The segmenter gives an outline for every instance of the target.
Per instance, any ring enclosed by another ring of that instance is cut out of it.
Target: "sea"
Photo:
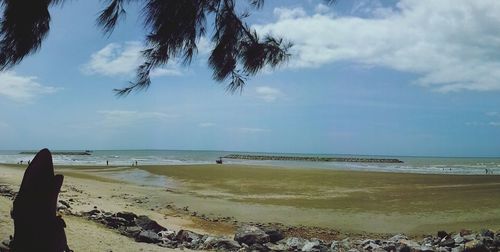
[[[326,169],[337,170],[343,170],[389,172],[408,173],[435,174],[486,175],[486,169],[489,174],[500,175],[500,158],[486,157],[425,157],[403,156],[380,156],[358,155],[318,154],[290,153],[270,153],[222,151],[176,150],[93,150],[90,155],[53,155],[53,162],[57,165],[106,165],[106,161],[113,166],[131,166],[137,161],[138,165],[181,165],[204,164],[214,164],[216,159],[231,154],[262,155],[297,156],[318,157],[343,157],[366,158],[394,158],[403,161],[403,163],[368,163],[334,162],[294,161],[271,161],[223,159],[225,164],[242,164],[261,165],[292,168]],[[28,150],[0,150],[0,163],[15,164],[23,161],[24,163],[32,159],[34,155],[20,153]],[[55,150],[59,151],[73,151],[71,150]]]

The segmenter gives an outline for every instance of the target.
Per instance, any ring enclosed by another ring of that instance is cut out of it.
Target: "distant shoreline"
[[[269,160],[292,161],[302,161],[325,162],[348,162],[371,163],[402,163],[404,162],[398,159],[378,158],[365,158],[343,157],[325,157],[291,156],[283,156],[261,155],[249,155],[233,154],[229,154],[221,158],[233,159],[256,160]]]

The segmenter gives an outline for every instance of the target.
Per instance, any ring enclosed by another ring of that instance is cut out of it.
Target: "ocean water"
[[[110,165],[129,166],[136,161],[141,165],[153,165],[212,164],[220,157],[231,154],[274,155],[329,157],[350,157],[373,158],[397,158],[405,163],[384,164],[379,163],[322,162],[294,161],[273,161],[239,160],[225,159],[224,163],[240,164],[269,165],[283,167],[319,168],[323,169],[392,172],[432,174],[457,174],[468,175],[485,174],[486,168],[495,175],[500,175],[500,158],[453,157],[416,157],[394,156],[371,156],[349,155],[310,154],[264,153],[235,152],[225,151],[201,151],[179,150],[94,150],[89,156],[71,155],[53,155],[54,164],[75,165],[105,165],[108,160]],[[34,155],[19,154],[20,150],[0,151],[0,163],[7,163],[14,164],[23,161],[31,160]]]

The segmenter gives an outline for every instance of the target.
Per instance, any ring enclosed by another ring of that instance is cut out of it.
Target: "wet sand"
[[[178,194],[186,194],[203,200],[205,203],[191,203],[199,212],[210,212],[222,215],[230,215],[245,221],[278,222],[294,225],[308,225],[338,229],[350,232],[395,233],[399,232],[420,234],[445,229],[469,228],[474,229],[489,227],[495,229],[500,228],[500,176],[429,175],[394,173],[341,171],[314,169],[294,169],[258,166],[226,165],[195,165],[191,166],[144,166],[143,169],[152,173],[169,177],[183,182]],[[211,205],[210,201],[218,202]]]

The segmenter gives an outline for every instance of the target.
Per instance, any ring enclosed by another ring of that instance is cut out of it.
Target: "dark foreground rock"
[[[254,226],[249,226],[245,225],[245,226],[240,227],[237,231],[234,237],[234,240],[240,243],[240,244],[243,243],[247,245],[252,245],[256,243],[260,244],[264,244],[270,241],[270,238],[268,234],[264,231],[258,227]]]

